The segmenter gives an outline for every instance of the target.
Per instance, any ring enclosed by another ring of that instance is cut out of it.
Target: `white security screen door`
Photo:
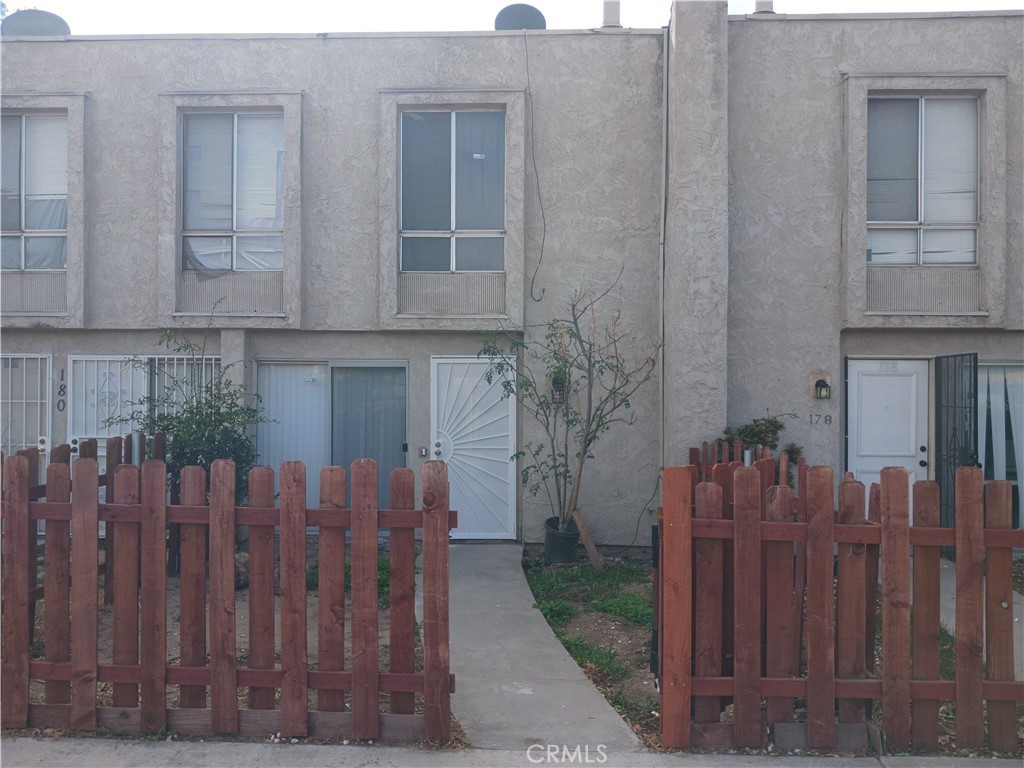
[[[41,455],[40,470],[41,475],[50,449],[50,357],[43,355],[2,355],[0,359],[0,446],[8,457],[23,449],[43,447],[46,451]]]
[[[928,479],[928,403],[929,363],[925,360],[852,360],[848,361],[848,467],[855,477],[867,486],[879,482],[882,468],[901,465],[907,469],[910,483]]]
[[[453,538],[472,539],[514,539],[516,535],[516,463],[510,459],[516,449],[514,398],[503,399],[500,379],[496,377],[493,383],[487,383],[486,376],[489,364],[474,357],[433,357],[431,361],[432,385],[431,416],[432,433],[431,458],[441,458],[449,464],[450,507],[458,511],[459,525],[452,533]]]

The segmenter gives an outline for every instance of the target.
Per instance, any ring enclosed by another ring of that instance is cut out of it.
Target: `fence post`
[[[909,572],[910,541],[909,524],[908,473],[904,467],[886,467],[881,472],[882,578],[882,688],[883,727],[891,744],[896,750],[906,750],[910,744],[910,615],[907,609],[910,601]]]
[[[415,672],[415,571],[414,528],[391,528],[390,533],[390,600],[389,655],[391,672],[410,673]],[[395,468],[390,473],[390,504],[393,509],[413,509],[415,505],[415,474],[411,468]],[[391,712],[398,714],[413,714],[415,705],[415,694],[411,692],[391,692],[390,697]]]
[[[217,459],[211,466],[210,494],[209,585],[210,646],[212,729],[214,733],[231,734],[238,732],[238,723],[234,573],[235,531],[235,464],[233,460]]]
[[[248,543],[249,557],[249,666],[253,669],[273,669],[275,664],[274,548],[274,525],[251,525]],[[250,507],[275,507],[275,487],[273,470],[265,465],[250,470],[248,486]],[[271,687],[254,687],[249,688],[248,703],[249,709],[273,709],[275,705],[275,689]],[[323,563],[321,559],[321,586],[323,583]]]
[[[352,476],[351,511],[352,518],[351,569],[352,623],[352,691],[353,737],[361,739],[377,738],[379,733],[378,621],[377,470],[376,462],[369,459],[361,459],[353,462],[351,469]]]
[[[45,657],[48,662],[65,663],[70,662],[70,561],[71,549],[69,520],[47,520],[45,529],[44,590],[45,609],[44,616]],[[47,502],[70,503],[70,463],[56,460],[68,454],[69,446],[65,445],[54,449],[50,464],[47,468]],[[48,704],[68,704],[70,700],[69,682],[52,680],[45,683],[45,699]]]
[[[694,672],[697,676],[717,677],[722,675],[722,615],[724,611],[723,600],[723,539],[698,539],[693,546],[697,584],[693,591],[697,620],[695,629]],[[711,519],[722,519],[722,486],[707,481],[697,486],[695,517]],[[694,721],[699,722],[718,722],[721,711],[721,697],[700,696],[694,699]]]
[[[318,585],[318,668],[322,670],[344,670],[345,644],[344,632],[345,626],[345,549],[346,529],[341,527],[323,526],[319,530]],[[320,472],[320,508],[334,511],[337,516],[345,506],[346,484],[346,470],[341,467],[323,467]],[[317,701],[319,711],[344,711],[344,692],[340,690],[319,690]],[[392,660],[395,651],[392,643]],[[392,551],[395,542],[392,537]]]
[[[840,679],[861,679],[865,677],[865,640],[864,623],[866,619],[865,544],[839,544],[838,551],[837,643],[836,673]],[[847,525],[866,525],[866,505],[865,488],[863,483],[845,479],[839,486],[839,523]],[[865,699],[841,699],[839,703],[839,722],[844,723],[861,723],[865,721]]]
[[[762,593],[760,585],[762,572],[761,539],[761,472],[756,466],[738,468],[734,475],[734,518],[735,522],[734,555],[735,578],[734,585],[734,746],[760,748],[764,741],[765,733],[761,726],[761,700],[760,689],[761,667]]]
[[[834,533],[833,473],[830,467],[814,467],[809,470],[808,487],[807,569],[807,712],[808,722],[807,739],[808,747],[814,749],[828,749],[835,745],[835,645],[833,611]]]
[[[983,591],[985,552],[983,533],[983,475],[981,469],[974,467],[959,467],[956,472],[955,488],[956,572],[956,626],[955,630],[956,688],[956,746],[961,749],[981,747],[984,740],[982,689],[983,665],[984,596]]]
[[[425,730],[427,739],[446,743],[450,737],[450,729],[449,586],[449,493],[447,465],[442,461],[429,461],[424,464],[423,473],[423,593],[424,695]]]
[[[1008,548],[995,548],[987,550],[986,578],[986,667],[988,680],[1014,681],[1012,550]],[[1013,752],[1017,746],[1017,734],[1014,703],[1010,701],[988,701],[989,747],[999,752]],[[986,489],[986,527],[990,529],[1009,529],[1012,524],[1012,486],[1006,479],[988,482]]]
[[[166,726],[166,604],[166,468],[163,461],[152,460],[144,463],[142,470],[142,532],[141,609],[141,726],[144,733],[157,733]]]
[[[80,458],[73,466],[73,487],[71,527],[72,541],[71,624],[73,628],[71,658],[71,697],[70,728],[78,730],[96,730],[98,646],[97,630],[98,618],[97,568],[98,564],[98,464],[95,458]]]
[[[29,534],[29,461],[24,455],[6,458],[4,465],[3,490],[4,501],[2,578],[3,588],[2,619],[2,697],[0,701],[0,713],[3,727],[25,728],[28,722],[29,686],[29,602],[28,561],[35,553],[28,550]]]
[[[301,462],[288,461],[281,464],[279,481],[281,504],[280,578],[281,582],[281,736],[305,736],[308,728],[308,675],[306,589],[305,577],[306,481],[305,465]],[[376,536],[374,532],[374,547],[376,547]]]
[[[940,675],[939,632],[940,628],[940,547],[915,545],[913,563],[913,677],[917,680],[937,680]],[[911,733],[914,749],[938,750],[938,733],[940,702],[936,700],[916,700],[912,701]],[[940,519],[940,488],[934,481],[917,481],[913,487],[913,528],[939,527]]]

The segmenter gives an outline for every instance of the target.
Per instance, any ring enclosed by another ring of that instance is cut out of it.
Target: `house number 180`
[[[832,425],[832,416],[829,414],[822,415],[822,414],[811,413],[809,416],[810,425],[817,426],[822,424],[827,425]]]

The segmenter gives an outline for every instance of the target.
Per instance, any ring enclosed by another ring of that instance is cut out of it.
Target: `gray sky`
[[[54,12],[66,20],[74,35],[253,32],[258,33],[293,33],[394,31],[466,31],[492,29],[495,14],[513,0],[236,0],[6,0],[9,13],[26,6]],[[914,12],[1022,8],[1024,0],[775,0],[776,13],[811,13]],[[602,0],[534,0],[530,3],[544,12],[548,29],[581,29],[602,25]],[[621,22],[625,27],[656,28],[668,23],[670,0],[621,0]],[[729,0],[729,12],[735,14],[752,13],[755,0]]]

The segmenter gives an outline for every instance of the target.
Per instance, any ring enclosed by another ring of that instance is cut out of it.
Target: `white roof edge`
[[[1020,9],[982,10],[915,12],[895,12],[816,14],[761,13],[757,14],[728,15],[728,21],[780,21],[793,20],[804,21],[861,20],[886,20],[906,18],[913,19],[980,18],[1002,17],[1001,16],[1015,17],[1024,15],[1024,8]]]

